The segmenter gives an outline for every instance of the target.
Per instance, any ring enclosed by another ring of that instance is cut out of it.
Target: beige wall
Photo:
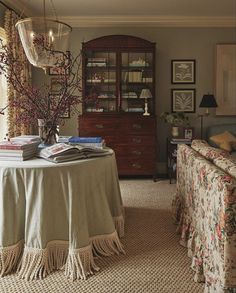
[[[203,94],[210,92],[214,92],[215,52],[215,43],[231,43],[236,41],[235,29],[226,28],[222,29],[218,28],[146,28],[93,28],[73,29],[71,41],[71,50],[74,54],[78,53],[81,48],[81,42],[90,40],[94,38],[106,35],[119,34],[124,34],[137,36],[156,43],[156,94],[157,133],[158,143],[157,147],[158,153],[158,166],[160,174],[165,164],[166,137],[170,132],[170,126],[160,121],[159,116],[162,111],[171,111],[171,96],[170,94],[171,88],[196,88],[196,114],[189,114],[191,121],[191,126],[195,126],[197,135],[199,135],[200,129],[200,121],[197,115],[200,111],[198,107]],[[196,85],[171,85],[171,59],[196,59]],[[73,117],[66,121],[65,125],[61,127],[61,134],[77,135],[77,117]],[[236,121],[236,117],[214,117],[214,112],[213,115],[204,120],[204,125],[226,123]],[[35,81],[40,77],[37,69],[34,75]]]

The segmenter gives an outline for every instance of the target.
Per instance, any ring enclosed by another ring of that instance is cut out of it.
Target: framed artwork
[[[68,105],[68,107],[64,113],[62,117],[61,115],[60,118],[66,118],[64,119],[69,118],[70,118],[70,108]]]
[[[195,113],[196,100],[195,97],[195,89],[172,89],[171,92],[171,104],[172,112],[180,112],[191,113]]]
[[[66,72],[64,65],[68,64],[68,63],[70,59],[70,51],[67,51],[65,55],[63,52],[55,52],[54,54],[55,62],[56,66],[54,67],[49,67],[48,75],[61,75],[68,74],[68,72]]]
[[[236,81],[235,83],[236,77],[236,44],[216,44],[216,75],[215,92],[215,96],[217,103],[218,107],[216,109],[216,115],[223,116],[236,116]]]
[[[194,84],[195,82],[195,60],[172,60],[171,63],[171,80],[172,84]]]
[[[187,139],[192,140],[194,137],[194,128],[192,127],[185,127],[184,130],[184,138]]]
[[[53,94],[58,94],[60,91],[62,87],[63,82],[64,84],[63,80],[59,79],[61,78],[56,77],[52,77],[50,81],[50,92]]]

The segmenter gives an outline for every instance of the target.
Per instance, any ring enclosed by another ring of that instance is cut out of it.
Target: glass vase
[[[54,124],[53,125],[51,121],[46,121],[43,119],[38,119],[38,129],[39,135],[42,141],[42,144],[46,145],[50,145],[54,144],[58,142],[59,132],[59,126]]]

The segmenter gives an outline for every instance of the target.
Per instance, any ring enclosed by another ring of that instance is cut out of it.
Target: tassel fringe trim
[[[95,236],[90,238],[91,241],[93,254],[96,256],[108,256],[116,254],[119,255],[120,252],[124,254],[125,254],[125,252],[117,234],[117,232],[116,231],[111,234]]]
[[[69,251],[69,253],[65,267],[65,274],[68,278],[72,280],[81,279],[85,280],[89,275],[93,275],[94,271],[98,271],[100,269],[96,265],[93,257],[91,245],[88,246],[81,249],[73,249]]]
[[[123,237],[124,237],[124,218],[122,214],[121,216],[113,217],[115,228],[120,238]]]
[[[85,280],[90,275],[99,270],[99,268],[94,261],[94,256],[108,256],[125,252],[116,231],[110,234],[94,236],[90,238],[90,244],[85,247],[77,249],[68,249],[68,241],[55,240],[48,243],[46,249],[41,249],[26,247],[24,249],[24,244],[23,240],[18,242],[17,244],[6,248],[0,248],[0,268],[1,276],[17,271],[20,278],[28,280],[43,279],[50,273],[55,270],[64,269],[67,277],[72,280],[81,279]]]
[[[2,277],[10,273],[12,273],[16,271],[17,267],[18,264],[23,251],[24,243],[24,241],[22,240],[20,241],[14,245],[4,248],[0,248],[0,276]]]
[[[20,278],[28,280],[41,279],[45,278],[49,273],[55,270],[61,269],[65,263],[67,258],[68,252],[68,241],[50,241],[45,249],[37,249],[33,248],[25,247],[22,259],[18,269],[18,273]]]

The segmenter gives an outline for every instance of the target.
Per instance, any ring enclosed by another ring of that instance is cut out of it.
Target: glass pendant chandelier
[[[21,42],[28,60],[33,66],[45,69],[55,66],[57,62],[58,58],[58,53],[63,53],[65,54],[68,49],[69,42],[69,38],[72,28],[68,24],[61,22],[56,19],[51,19],[46,17],[46,11],[45,0],[43,0],[44,13],[43,17],[33,17],[20,20],[16,23],[16,27],[18,30]]]

